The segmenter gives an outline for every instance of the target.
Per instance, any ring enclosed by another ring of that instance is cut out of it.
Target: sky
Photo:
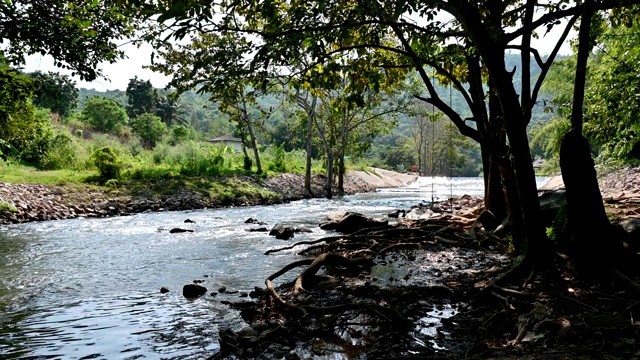
[[[147,44],[143,45],[139,48],[131,44],[121,46],[128,58],[121,60],[114,64],[106,63],[101,64],[100,67],[108,79],[100,78],[92,82],[81,81],[79,77],[74,77],[78,87],[102,91],[118,89],[119,90],[126,90],[129,80],[136,76],[144,81],[150,80],[153,86],[157,88],[164,88],[171,78],[159,73],[155,73],[148,69],[142,67],[146,65],[150,65],[150,56],[152,52],[152,47]],[[70,75],[71,71],[64,70],[56,67],[51,56],[34,55],[27,58],[23,71],[30,72],[38,71],[47,72],[61,72],[59,73]]]
[[[100,78],[92,82],[81,81],[78,77],[74,77],[78,87],[102,91],[118,89],[125,91],[129,81],[135,76],[144,81],[149,80],[155,88],[164,88],[170,80],[170,78],[159,73],[155,73],[148,69],[144,69],[143,66],[150,65],[150,58],[152,51],[152,47],[147,44],[143,45],[139,48],[131,44],[126,44],[122,48],[128,58],[121,60],[114,64],[104,63],[99,66],[108,79]],[[34,55],[27,58],[23,71],[30,72],[38,71],[47,72],[59,72],[70,76],[71,72],[56,67],[53,60],[50,56]],[[539,49],[541,55],[548,54],[552,51],[554,45],[561,34],[564,26],[557,26],[544,38],[532,40],[533,46]],[[571,54],[571,48],[567,41],[561,49],[560,54],[567,55]],[[576,35],[570,35],[569,40]]]

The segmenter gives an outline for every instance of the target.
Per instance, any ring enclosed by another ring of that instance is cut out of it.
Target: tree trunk
[[[327,154],[326,152],[327,168],[327,182],[326,186],[327,196],[326,194],[327,199],[331,199],[333,194],[332,195],[333,188],[332,190],[333,176],[333,157],[329,148],[328,147],[326,148]]]
[[[599,275],[598,271],[611,265],[622,249],[609,235],[611,227],[604,208],[588,140],[582,134],[584,88],[587,64],[590,48],[590,26],[593,13],[587,1],[582,17],[579,33],[579,43],[574,90],[574,98],[571,118],[572,128],[564,137],[561,145],[560,158],[560,164],[567,197],[567,228],[568,250],[574,260],[574,264],[579,271],[588,272]]]
[[[261,164],[259,153],[257,145],[257,141],[254,134],[252,125],[251,125],[250,121],[247,120],[247,128],[250,136],[251,144],[256,162],[257,170],[258,174],[262,173],[262,169]]]
[[[338,178],[337,191],[340,196],[344,195],[344,177],[345,169],[344,158],[344,154],[337,159],[338,167]]]
[[[315,95],[312,100],[311,106],[307,114],[307,128],[306,151],[306,162],[305,173],[304,196],[307,197],[313,197],[311,186],[311,172],[312,160],[311,156],[312,148],[313,123],[313,119],[315,115],[315,109],[317,98]]]

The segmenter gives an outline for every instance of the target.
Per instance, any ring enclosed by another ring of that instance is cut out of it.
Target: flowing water
[[[297,258],[294,250],[264,256],[265,250],[287,244],[264,233],[245,231],[257,226],[243,223],[249,216],[271,224],[280,223],[310,227],[314,233],[296,235],[295,241],[313,239],[328,235],[316,226],[329,214],[342,211],[355,211],[379,217],[396,208],[408,208],[419,203],[467,194],[482,196],[481,178],[420,178],[418,182],[404,188],[388,189],[330,200],[314,199],[271,206],[137,214],[132,216],[97,219],[80,219],[33,223],[0,227],[0,358],[129,359],[193,359],[211,355],[219,348],[217,332],[222,327],[241,328],[242,324],[237,312],[220,303],[221,300],[237,300],[240,294],[220,294],[189,301],[181,295],[182,286],[200,278],[213,294],[224,285],[228,290],[250,291],[255,286],[263,286],[266,277]],[[195,230],[191,233],[170,234],[168,230],[176,227]],[[160,294],[161,286],[170,289],[170,293]],[[189,218],[196,223],[183,223]]]

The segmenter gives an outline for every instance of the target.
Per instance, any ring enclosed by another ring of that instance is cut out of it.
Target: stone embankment
[[[51,186],[32,184],[18,184],[0,183],[0,201],[16,209],[13,211],[5,211],[0,214],[0,224],[6,224],[36,221],[43,221],[75,218],[80,217],[103,217],[155,211],[174,210],[183,210],[206,207],[210,202],[204,201],[201,195],[194,191],[182,190],[168,198],[152,197],[135,197],[112,194],[108,191],[96,190],[88,190],[84,192],[65,186]]]
[[[237,206],[244,206],[275,203],[303,199],[304,174],[282,174],[265,180],[243,176],[243,180],[251,181],[255,185],[271,191],[279,196],[268,198],[257,197],[252,199],[243,198],[222,200],[205,196],[198,189],[181,188],[168,195],[124,195],[118,191],[105,188],[93,187],[80,188],[62,185],[53,186],[33,184],[20,184],[0,183],[0,224],[11,224],[35,221],[42,221],[88,217],[106,217],[158,211],[170,211]],[[359,171],[350,172],[345,178],[345,194],[351,194],[372,191],[380,187],[400,186],[416,180],[417,176],[411,176],[375,169],[375,174]],[[314,176],[312,188],[316,197],[325,196],[324,186],[327,180],[320,176]],[[370,181],[373,175],[376,181]]]

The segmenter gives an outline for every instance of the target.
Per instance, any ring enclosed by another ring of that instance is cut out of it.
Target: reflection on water
[[[139,214],[133,216],[102,219],[75,219],[0,227],[0,358],[50,358],[83,359],[93,358],[116,359],[200,358],[218,349],[217,331],[219,327],[241,328],[240,316],[219,301],[237,299],[238,294],[221,294],[189,301],[181,296],[181,287],[195,279],[205,280],[204,285],[212,292],[223,286],[230,290],[250,291],[254,286],[263,286],[265,278],[296,258],[295,249],[267,256],[263,255],[265,250],[284,245],[282,241],[261,233],[244,231],[254,226],[243,222],[250,216],[272,224],[283,223],[313,228],[313,233],[296,234],[295,240],[311,240],[327,235],[316,226],[328,214],[340,211],[354,211],[380,216],[396,208],[407,208],[427,199],[422,178],[417,186],[328,200],[314,199],[273,206]],[[168,230],[176,227],[194,229],[193,233],[170,234]],[[159,289],[164,286],[172,291],[161,295]],[[475,179],[477,188],[483,188],[480,179]],[[188,217],[196,223],[183,223]]]

